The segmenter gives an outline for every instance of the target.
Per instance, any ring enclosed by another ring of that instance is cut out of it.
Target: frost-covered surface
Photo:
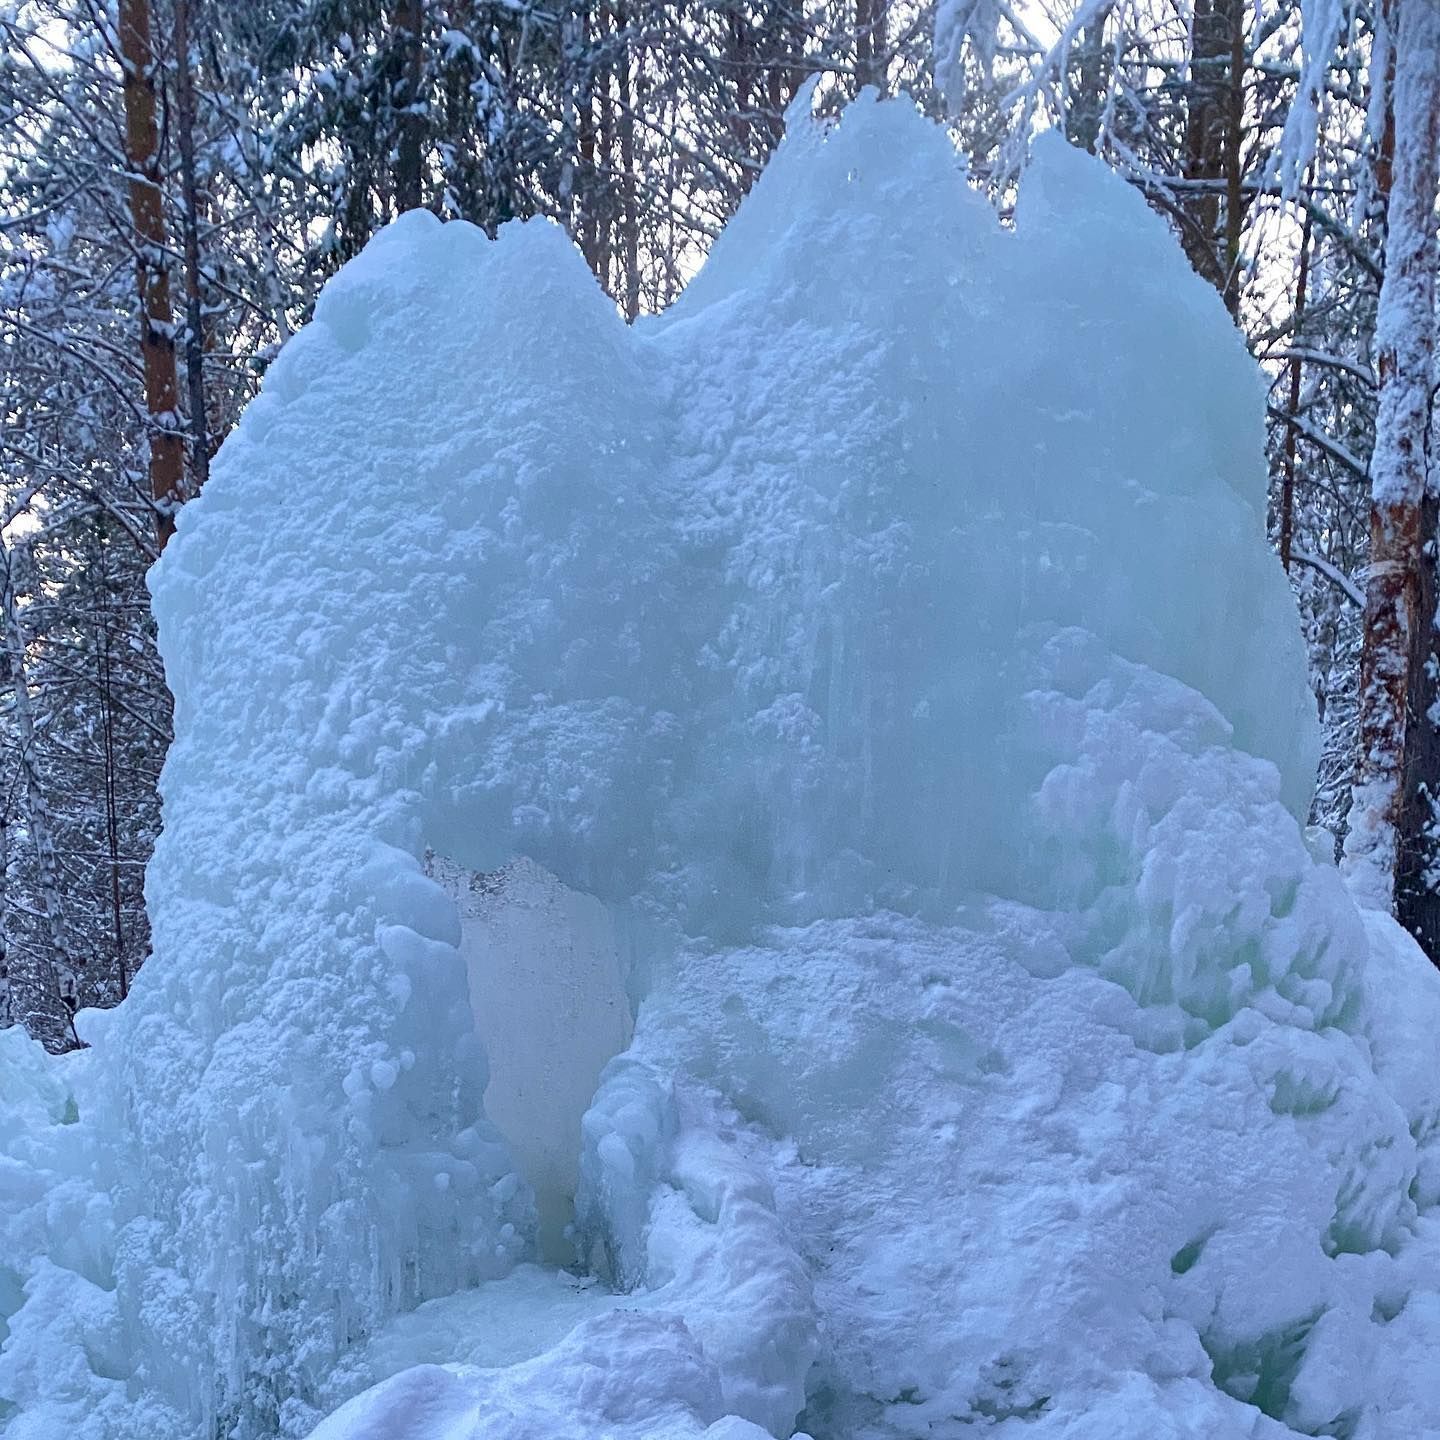
[[[1299,832],[1315,756],[1301,648],[1284,579],[1262,542],[1261,388],[1224,312],[1135,193],[1062,144],[1040,145],[1009,234],[968,190],[944,138],[903,103],[861,103],[828,132],[800,122],[677,307],[627,330],[558,231],[536,223],[485,236],[420,214],[389,228],[325,290],[312,325],[283,352],[161,565],[155,591],[180,734],[166,777],[167,827],[151,878],[157,951],[122,1011],[90,1020],[96,1048],[63,1068],[7,1047],[0,1075],[28,1098],[2,1146],[6,1440],[257,1440],[305,1435],[331,1403],[316,1440],[584,1440],[921,1437],[961,1432],[1092,1440],[1440,1434],[1430,1356],[1440,1339],[1435,975],[1388,920],[1362,917]],[[605,905],[639,1010],[631,1047],[608,1065],[579,1135],[575,1240],[596,1284],[532,1266],[530,1198],[486,1122],[454,905],[420,870],[426,847],[486,873],[522,854]]]

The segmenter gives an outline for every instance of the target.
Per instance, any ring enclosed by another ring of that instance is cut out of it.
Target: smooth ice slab
[[[535,1194],[539,1220],[537,1240],[540,1256],[552,1264],[570,1263],[576,1252],[566,1233],[572,1219],[579,1169],[582,1117],[591,1104],[603,1066],[628,1045],[633,1027],[612,916],[598,900],[569,889],[533,862],[521,860],[494,873],[478,874],[435,856],[426,867],[455,901],[462,925],[459,947],[466,969],[475,1023],[490,1063],[483,1103]]]

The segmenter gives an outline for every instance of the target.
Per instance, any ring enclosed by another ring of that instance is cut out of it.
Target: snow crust
[[[1222,309],[1137,194],[1059,141],[1039,145],[1009,233],[968,189],[944,136],[903,102],[865,102],[828,130],[801,118],[683,299],[666,315],[627,329],[558,230],[532,222],[499,235],[407,215],[333,280],[182,517],[153,586],[177,714],[162,840],[149,880],[156,950],[120,1011],[81,1017],[92,1050],[58,1063],[0,1034],[0,1392],[5,1440],[520,1440],[760,1439],[895,1440],[977,1431],[1032,1440],[1276,1440],[1440,1435],[1438,1237],[1440,983],[1391,921],[1360,913],[1300,833],[1315,751],[1298,626],[1263,533],[1262,388]],[[524,858],[604,907],[637,1021],[574,1135],[576,1275],[536,1265],[534,1199],[490,1121],[455,900],[421,868],[427,847],[478,873]]]

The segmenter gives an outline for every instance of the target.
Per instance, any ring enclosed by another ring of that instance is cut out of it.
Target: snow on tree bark
[[[1436,498],[1428,467],[1428,434],[1433,356],[1436,249],[1434,218],[1440,138],[1440,6],[1433,0],[1401,0],[1394,91],[1395,150],[1384,278],[1376,327],[1380,399],[1371,469],[1371,553],[1367,584],[1360,701],[1359,760],[1346,857],[1352,885],[1368,903],[1394,909],[1435,959],[1440,953],[1440,910],[1434,892],[1431,788],[1440,773],[1440,740],[1431,716],[1435,695],[1435,574]]]

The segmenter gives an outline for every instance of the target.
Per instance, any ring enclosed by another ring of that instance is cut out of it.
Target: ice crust
[[[81,1017],[91,1050],[52,1062],[12,1032],[0,1036],[0,1430],[11,1440],[614,1440],[887,1439],[969,1433],[1065,1440],[1395,1440],[1440,1435],[1439,1088],[1431,1062],[1440,983],[1390,921],[1360,914],[1300,834],[1315,752],[1300,640],[1284,579],[1263,541],[1262,389],[1227,316],[1137,194],[1058,140],[1040,145],[1009,232],[970,191],[945,137],[904,102],[861,102],[828,129],[796,113],[785,143],[677,306],[627,329],[559,230],[534,222],[484,234],[415,213],[388,228],[324,290],[313,323],[283,350],[155,573],[154,598],[177,708],[162,840],[148,880],[156,950],[120,1011]],[[574,1242],[595,1283],[535,1267],[533,1198],[482,1108],[486,1062],[473,1025],[455,903],[421,869],[427,848],[486,874],[520,856],[605,907],[637,1015],[633,1043],[607,1066],[580,1130]]]

